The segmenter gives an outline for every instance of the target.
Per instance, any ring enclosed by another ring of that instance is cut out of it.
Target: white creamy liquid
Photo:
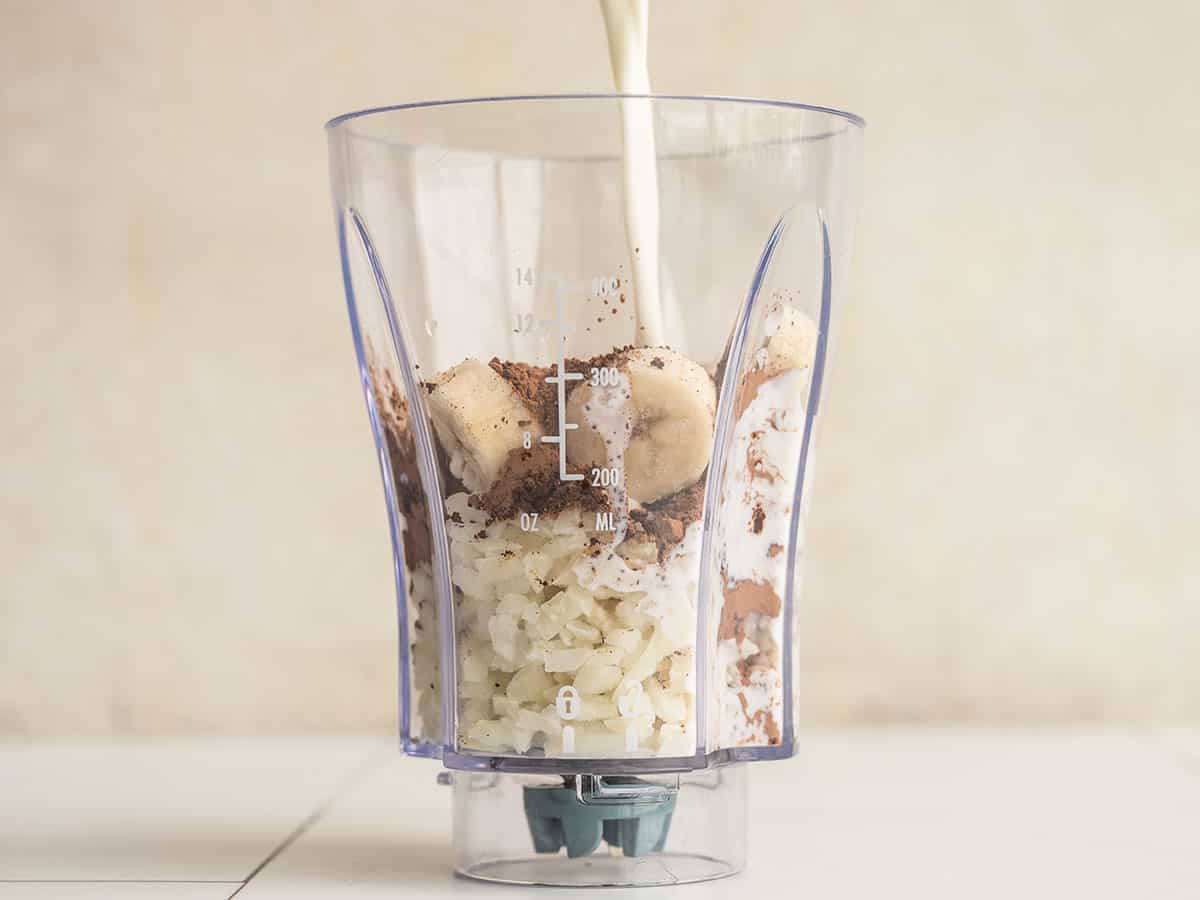
[[[659,286],[659,215],[655,145],[651,102],[647,100],[622,100],[621,105],[623,148],[623,180],[626,232],[632,266],[638,325],[636,343],[641,346],[657,346],[665,343],[662,309]],[[648,0],[601,0],[615,84],[619,93],[650,94],[647,61],[648,31]]]

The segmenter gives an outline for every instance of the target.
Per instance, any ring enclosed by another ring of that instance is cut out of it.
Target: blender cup
[[[804,521],[814,460],[814,430],[856,197],[862,121],[851,114],[797,104],[708,98],[589,95],[450,101],[371,110],[334,119],[328,126],[337,229],[354,343],[386,495],[399,607],[401,740],[406,754],[441,759],[452,792],[456,869],[472,877],[523,884],[616,885],[679,883],[730,875],[745,865],[746,763],[794,755],[797,666],[794,624],[804,565]],[[645,104],[654,126],[659,241],[629,247],[622,157],[621,104]]]

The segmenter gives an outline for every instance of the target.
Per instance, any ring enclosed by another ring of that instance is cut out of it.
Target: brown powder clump
[[[687,529],[692,523],[700,519],[703,513],[706,476],[707,469],[695,483],[667,497],[630,511],[631,523],[636,523],[639,529],[655,541],[658,546],[659,561],[663,560],[672,548],[682,540]]]
[[[554,434],[558,431],[557,410],[557,385],[546,382],[546,378],[555,374],[556,367],[540,367],[521,362],[504,361],[494,357],[489,363],[490,367],[507,382],[532,414],[534,422],[547,434]]]
[[[764,432],[759,429],[751,433],[751,441],[747,449],[746,458],[747,468],[751,479],[758,479],[773,483],[779,480],[781,476],[779,471],[768,461],[759,442]]]
[[[488,513],[493,521],[512,518],[523,512],[535,512],[548,518],[572,507],[578,507],[586,511],[605,511],[609,509],[609,501],[605,490],[591,487],[586,480],[565,482],[560,480],[558,450],[552,445],[538,443],[529,449],[519,448],[512,450],[497,481],[484,493],[471,496],[469,501],[471,505]]]
[[[656,514],[667,516],[680,520],[685,528],[693,522],[699,520],[703,512],[707,468],[694,483],[669,496],[649,504],[644,508]]]
[[[780,373],[779,369],[765,367],[746,372],[736,391],[734,409],[735,417],[740,417],[755,399],[760,388],[768,381]]]
[[[657,555],[660,562],[664,560],[670,549],[682,540],[686,529],[681,520],[665,516],[656,516],[643,509],[630,511],[631,521],[629,531],[630,538],[644,535],[647,539],[653,540],[657,547]]]
[[[781,743],[781,732],[772,712],[766,709],[757,711],[752,720],[756,725],[760,725],[764,730],[768,737],[768,741],[769,745],[777,745]]]
[[[747,715],[748,711],[748,704],[744,692],[739,692],[738,697],[741,704],[743,713],[751,723],[763,729],[767,736],[769,745],[777,745],[781,743],[781,731],[771,711],[762,708],[752,716]]]
[[[626,363],[632,351],[637,349],[633,344],[615,348],[606,353],[594,356],[588,359],[570,358],[566,360],[566,367],[568,372],[579,372],[588,376],[592,367],[620,367]]]
[[[375,405],[383,431],[398,510],[404,519],[403,545],[406,567],[411,569],[432,558],[432,537],[427,503],[422,489],[409,408],[406,399],[388,371],[377,364],[369,347],[368,371],[373,390]]]
[[[556,434],[558,430],[557,384],[547,382],[546,378],[557,374],[557,364],[549,366],[537,366],[522,362],[506,361],[495,357],[489,361],[489,366],[508,383],[532,414],[534,420],[546,434]],[[618,366],[625,361],[633,346],[629,345],[588,359],[570,357],[565,360],[565,370],[569,373],[588,375],[592,367],[607,367]],[[567,382],[567,393],[579,382]]]
[[[773,618],[779,616],[781,609],[781,600],[771,585],[747,580],[725,585],[723,605],[718,634],[719,639],[741,639],[744,635],[744,622],[747,617],[755,613]]]

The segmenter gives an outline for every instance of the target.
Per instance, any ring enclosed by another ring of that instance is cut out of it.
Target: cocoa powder
[[[397,507],[404,520],[403,545],[406,567],[410,570],[432,558],[432,538],[428,508],[421,483],[408,403],[388,370],[377,363],[373,349],[367,346],[368,372],[372,385],[376,409],[385,440]]]
[[[751,433],[751,441],[747,447],[746,458],[747,469],[751,479],[758,479],[773,483],[779,480],[781,476],[778,470],[773,467],[768,460],[759,442],[764,432],[759,429]]]
[[[773,618],[779,616],[781,609],[781,600],[771,585],[746,580],[727,584],[724,589],[724,600],[718,634],[719,639],[741,639],[744,635],[744,622],[747,617],[755,613]]]
[[[508,383],[532,414],[533,419],[547,435],[557,433],[558,427],[557,384],[546,382],[547,378],[557,374],[557,364],[549,366],[537,366],[522,362],[507,361],[494,357],[489,362],[489,366]],[[591,368],[619,366],[634,347],[630,345],[587,359],[569,357],[564,360],[566,372],[589,375]]]
[[[777,370],[764,367],[746,372],[737,388],[735,396],[734,413],[735,417],[740,417],[751,404],[756,397],[759,390],[765,383],[780,372]]]
[[[572,507],[578,507],[586,511],[605,511],[609,509],[608,494],[602,489],[592,487],[587,480],[571,481],[560,481],[558,449],[552,445],[538,443],[528,449],[516,448],[511,451],[497,480],[485,493],[470,496],[469,502],[472,506],[488,513],[492,521],[511,518],[525,512],[535,512],[548,518]]]
[[[504,361],[494,357],[489,363],[490,367],[508,383],[532,414],[533,420],[545,433],[552,434],[558,431],[556,384],[546,382],[546,378],[555,374],[556,367],[540,367],[521,362]]]
[[[781,732],[771,710],[761,709],[752,716],[748,715],[748,704],[744,692],[739,692],[738,696],[743,712],[749,722],[761,728],[767,736],[769,745],[777,745],[781,743]]]
[[[630,511],[630,519],[657,543],[660,562],[664,559],[670,550],[682,540],[687,529],[692,523],[700,519],[703,513],[705,486],[707,469],[696,482],[672,495]]]

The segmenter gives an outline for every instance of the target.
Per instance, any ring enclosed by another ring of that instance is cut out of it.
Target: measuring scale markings
[[[555,326],[559,332],[558,362],[557,375],[546,377],[545,382],[557,385],[557,407],[558,431],[557,435],[543,436],[540,441],[558,445],[559,467],[559,480],[566,482],[583,480],[585,476],[580,473],[571,473],[567,472],[566,449],[566,431],[579,428],[577,423],[566,423],[566,383],[570,381],[583,380],[584,374],[567,372],[565,366],[566,342],[570,329],[565,317],[565,308],[566,294],[570,286],[563,278],[552,276],[555,292],[555,319],[542,321],[543,326]]]
[[[548,276],[555,289],[555,318],[539,321],[541,328],[556,327],[559,333],[557,375],[546,376],[545,382],[557,385],[558,434],[540,437],[543,443],[558,445],[559,461],[559,477],[561,481],[578,481],[586,479],[584,473],[568,473],[566,462],[566,431],[578,428],[578,424],[566,422],[566,382],[585,380],[584,373],[566,372],[566,341],[571,329],[565,317],[565,303],[569,289],[587,287],[569,281],[559,276]],[[623,736],[625,752],[637,752],[640,748],[638,729],[638,715],[644,690],[640,682],[633,682],[617,700],[619,716],[627,721]],[[581,697],[574,685],[565,685],[558,690],[555,701],[555,711],[560,721],[570,722],[578,716]],[[616,486],[620,478],[620,469],[615,467],[593,468],[593,485],[604,487]],[[564,724],[561,735],[563,754],[575,753],[576,730],[572,724]],[[602,277],[591,280],[592,293],[600,296],[615,291],[619,281]],[[607,369],[593,369],[593,385],[617,386],[617,373],[614,368],[610,377]],[[612,512],[596,513],[596,523],[599,530],[614,532],[619,531]],[[537,514],[533,514],[534,528]]]

